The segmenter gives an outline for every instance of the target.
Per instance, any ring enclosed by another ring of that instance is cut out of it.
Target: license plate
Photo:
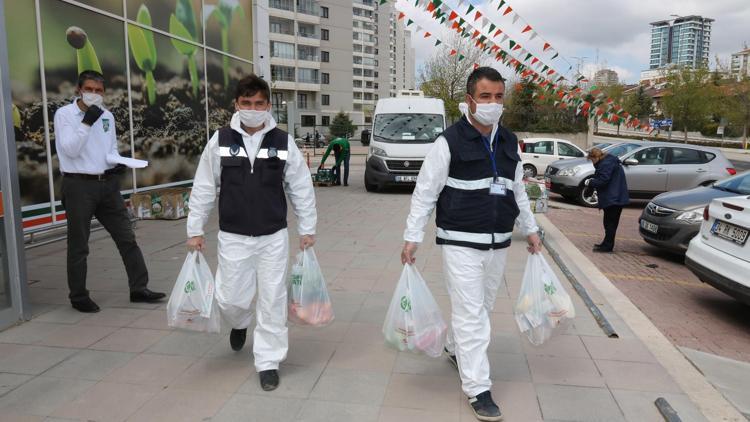
[[[418,176],[414,175],[412,176],[395,176],[395,181],[398,182],[416,182]]]
[[[749,230],[736,226],[716,219],[711,229],[711,233],[717,236],[734,242],[740,245],[744,245],[748,237]]]
[[[658,225],[649,222],[645,220],[641,219],[640,222],[640,226],[645,230],[655,234],[658,232]]]

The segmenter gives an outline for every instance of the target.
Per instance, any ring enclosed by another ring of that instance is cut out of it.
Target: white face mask
[[[83,103],[88,107],[95,105],[99,107],[103,106],[103,98],[100,94],[85,92],[81,96]]]
[[[270,113],[266,110],[259,111],[257,110],[238,110],[239,116],[241,121],[243,125],[250,128],[254,128],[262,126],[266,122],[270,116]]]
[[[472,101],[476,104],[476,112],[470,115],[479,123],[485,126],[493,126],[498,124],[503,112],[503,104],[494,103],[478,104],[472,97]],[[470,114],[470,109],[468,111]]]

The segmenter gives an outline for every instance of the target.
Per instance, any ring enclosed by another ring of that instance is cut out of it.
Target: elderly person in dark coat
[[[613,252],[616,233],[623,207],[629,203],[628,188],[623,168],[618,158],[608,154],[597,148],[593,148],[586,157],[594,163],[595,171],[593,178],[586,180],[586,187],[596,189],[598,197],[598,207],[604,211],[603,224],[605,232],[604,240],[593,248],[593,252]]]

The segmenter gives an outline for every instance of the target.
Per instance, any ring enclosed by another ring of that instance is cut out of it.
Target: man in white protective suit
[[[279,129],[270,113],[270,91],[267,82],[251,74],[238,82],[235,95],[235,112],[229,125],[218,130],[209,141],[201,157],[195,176],[189,204],[190,210],[187,222],[188,250],[201,250],[205,249],[204,228],[218,193],[219,229],[218,238],[218,268],[216,276],[216,300],[223,316],[231,324],[230,345],[237,352],[244,346],[247,331],[252,319],[251,303],[257,290],[257,320],[253,340],[254,363],[263,389],[269,391],[276,389],[279,383],[278,365],[287,357],[288,345],[286,276],[289,252],[286,194],[290,200],[298,222],[301,250],[313,246],[317,218],[313,185],[305,160],[290,135]]]
[[[445,352],[460,374],[463,390],[476,417],[484,421],[497,421],[502,419],[501,411],[492,398],[489,361],[487,354],[491,333],[489,314],[493,309],[498,287],[502,284],[507,254],[516,221],[529,242],[528,251],[535,254],[541,251],[541,242],[523,182],[523,172],[516,135],[498,124],[502,114],[505,84],[499,72],[491,67],[479,67],[472,72],[467,81],[466,103],[460,105],[464,116],[436,139],[421,168],[413,195],[405,232],[402,262],[413,264],[418,245],[424,240],[424,228],[436,208],[437,244],[442,245],[443,265],[452,307],[451,324]]]

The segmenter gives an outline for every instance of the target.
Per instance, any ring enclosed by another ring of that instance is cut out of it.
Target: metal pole
[[[0,117],[0,170],[0,189],[2,193],[2,204],[4,208],[4,217],[3,226],[5,240],[8,271],[12,307],[17,313],[19,317],[27,320],[31,318],[31,309],[28,303],[28,289],[23,241],[20,193],[17,168],[16,143],[12,119],[12,106],[7,48],[4,0],[0,0],[0,56]]]

